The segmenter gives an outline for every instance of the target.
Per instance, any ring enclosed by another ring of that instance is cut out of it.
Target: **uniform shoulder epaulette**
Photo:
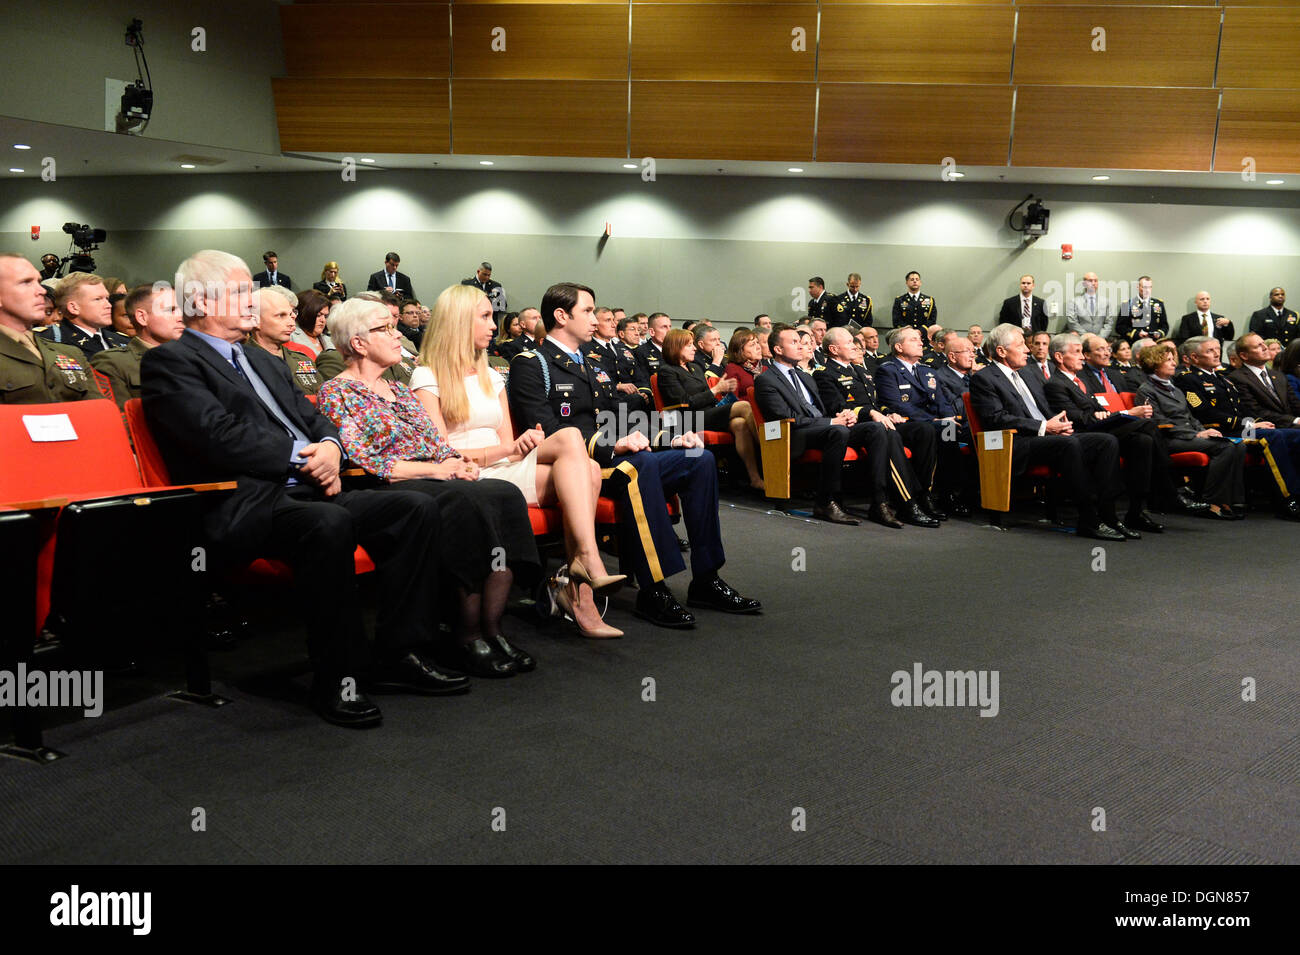
[[[527,358],[531,358],[536,356],[536,352],[531,350],[527,350],[519,353],[514,357],[518,358],[523,357]]]

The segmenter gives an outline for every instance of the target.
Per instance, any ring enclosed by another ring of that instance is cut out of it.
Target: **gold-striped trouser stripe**
[[[614,469],[602,469],[602,479],[607,479],[613,475],[615,469],[627,475],[627,496],[637,528],[653,583],[661,582],[664,578],[657,552],[647,518],[644,504],[640,491],[637,470],[629,461],[618,462]]]
[[[1270,445],[1266,437],[1258,437],[1259,444],[1262,446],[1264,457],[1281,492],[1284,497],[1289,497],[1291,493],[1288,488],[1283,477],[1278,468]]]

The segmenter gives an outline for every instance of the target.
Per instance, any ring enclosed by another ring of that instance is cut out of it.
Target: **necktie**
[[[391,273],[388,277],[388,282],[390,289],[395,290],[395,273]]]
[[[1095,317],[1095,296],[1089,295],[1087,298],[1090,317]]]
[[[1276,398],[1277,396],[1277,392],[1272,383],[1270,378],[1265,370],[1261,369],[1259,371],[1259,375],[1265,387],[1272,396]]]
[[[294,439],[306,444],[310,443],[310,439],[295,425],[289,419],[264,383],[248,374],[247,360],[240,345],[233,343],[231,361],[233,366],[242,379],[251,386],[266,408]]]
[[[1011,377],[1012,383],[1020,397],[1028,415],[1040,422],[1047,420],[1038,409],[1037,404],[1027,386],[1017,373],[1012,372]]]
[[[1207,336],[1210,334],[1209,317],[1207,313],[1201,313],[1202,327],[1202,334]]]
[[[276,273],[271,273],[269,277],[270,277],[270,285],[274,286],[278,285],[278,278]]]
[[[1031,323],[1030,300],[1028,299],[1022,299],[1022,323],[1027,326]]]
[[[1081,391],[1087,394],[1087,389],[1083,382],[1077,377],[1073,379]]]
[[[1045,362],[1040,365],[1040,369],[1043,375],[1045,380],[1050,380],[1051,374],[1048,366],[1046,362]]]
[[[821,414],[812,403],[806,389],[792,368],[788,372],[789,378],[796,393],[802,402],[805,413],[812,417],[817,417]]]

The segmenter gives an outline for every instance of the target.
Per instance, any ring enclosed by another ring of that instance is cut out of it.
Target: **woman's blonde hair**
[[[320,281],[326,281],[326,274],[330,269],[334,269],[336,272],[336,281],[341,283],[343,280],[341,271],[337,262],[332,261],[325,263],[320,277]]]
[[[481,301],[486,300],[486,295],[476,287],[456,284],[443,290],[434,303],[428,328],[424,336],[420,354],[420,363],[431,370],[438,384],[440,409],[449,431],[469,418],[469,400],[464,380],[471,369],[475,371],[484,394],[494,398],[495,394],[490,377],[486,351],[474,346],[474,315]]]

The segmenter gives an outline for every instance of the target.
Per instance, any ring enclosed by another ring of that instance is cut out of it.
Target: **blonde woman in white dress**
[[[502,376],[488,366],[487,351],[496,333],[491,300],[474,286],[454,285],[444,290],[437,298],[410,386],[445,439],[468,460],[480,466],[482,478],[505,479],[520,488],[529,504],[559,505],[563,516],[570,585],[556,596],[583,636],[597,638],[620,637],[623,632],[605,624],[596,608],[594,595],[615,590],[625,579],[625,575],[607,575],[595,538],[595,511],[601,483],[600,465],[589,457],[579,429],[568,427],[546,437],[539,426],[525,431],[515,438]]]

